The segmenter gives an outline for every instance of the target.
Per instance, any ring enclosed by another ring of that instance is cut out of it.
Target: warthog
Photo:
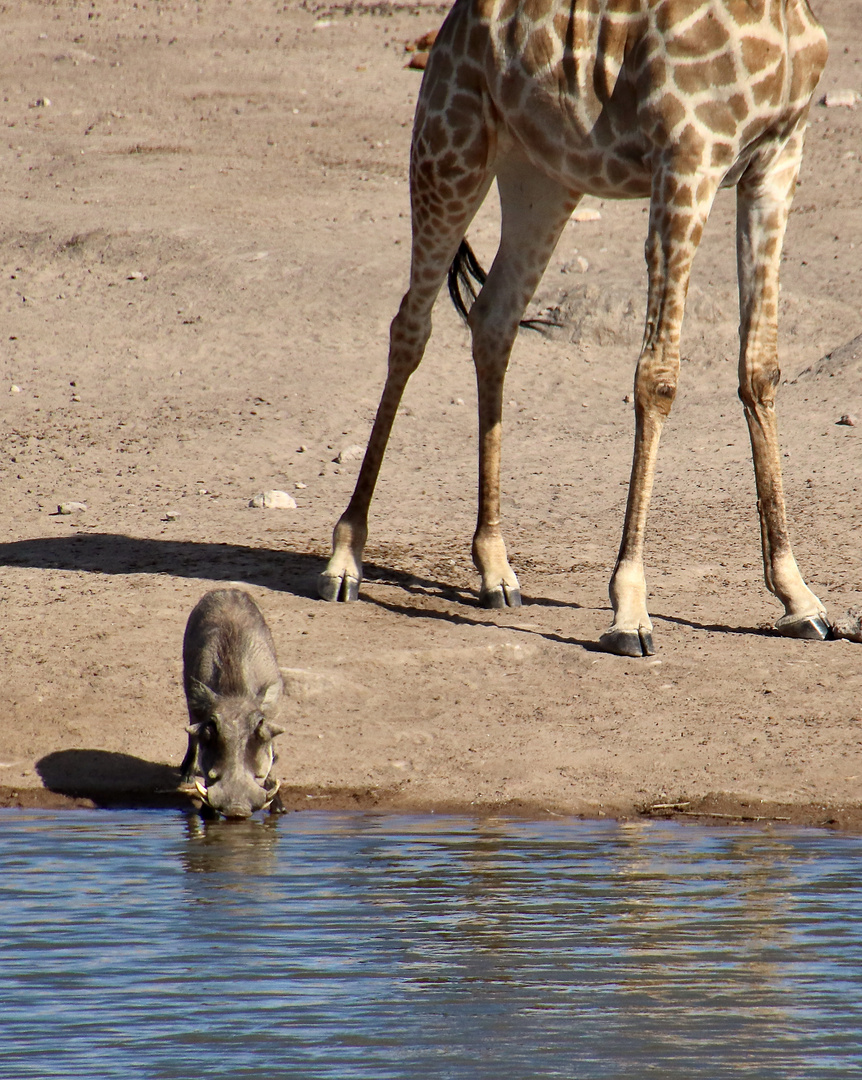
[[[181,767],[183,785],[213,811],[230,818],[245,818],[271,804],[280,784],[273,774],[275,758],[272,740],[284,730],[274,723],[283,688],[272,638],[261,612],[248,594],[240,589],[216,589],[205,594],[192,611],[186,627],[183,644],[184,684],[190,718],[188,750]]]

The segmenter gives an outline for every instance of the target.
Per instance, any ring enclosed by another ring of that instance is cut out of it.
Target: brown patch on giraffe
[[[530,35],[526,46],[521,56],[521,63],[528,74],[533,75],[549,66],[554,59],[556,48],[554,39],[546,28],[541,27]]]
[[[682,131],[677,141],[675,160],[678,173],[683,174],[692,172],[705,158],[706,142],[690,122]]]
[[[712,196],[714,192],[714,182],[704,176],[698,184],[696,192],[696,200],[699,205],[704,205]]]
[[[496,20],[498,24],[502,24],[513,18],[518,11],[520,0],[503,0],[500,9],[496,16]],[[489,23],[494,21],[493,5],[490,12],[492,13],[488,17]]]
[[[655,14],[656,27],[661,35],[666,35],[681,21],[690,17],[703,7],[703,0],[663,0],[657,7]]]
[[[713,168],[724,170],[729,169],[735,160],[736,154],[734,147],[726,143],[718,142],[713,144],[711,152],[711,159],[710,163]]]
[[[598,37],[596,44],[596,70],[598,77],[595,82],[595,90],[600,100],[607,100],[613,94],[616,81],[616,71],[622,65],[626,44],[630,31],[629,23],[605,19],[600,22]]]
[[[680,99],[671,93],[666,93],[660,97],[658,101],[650,107],[648,114],[650,118],[648,124],[653,140],[660,144],[667,144],[671,138],[671,132],[683,122],[688,114],[685,106]]]
[[[790,90],[791,98],[795,101],[807,101],[817,85],[824,69],[828,56],[828,45],[824,37],[817,42],[795,52],[792,58],[790,81]]]
[[[741,93],[733,94],[726,102],[732,111],[735,118],[740,122],[748,116],[750,109],[749,104],[745,95]]]
[[[730,38],[728,31],[714,16],[711,11],[694,24],[679,32],[674,33],[673,28],[669,27],[667,33],[666,47],[669,57],[687,59],[693,56],[701,56],[707,53],[717,53],[728,45]]]
[[[740,43],[740,53],[743,62],[749,74],[755,74],[768,67],[776,65],[781,56],[781,48],[775,43],[758,37],[744,36]]]
[[[547,18],[552,12],[554,5],[554,0],[522,0],[521,15],[533,23],[538,23]]]
[[[715,101],[699,105],[694,112],[697,117],[713,134],[727,137],[731,137],[735,135],[738,128],[738,122],[729,106],[725,102]]]
[[[694,203],[694,193],[690,185],[686,184],[680,184],[677,188],[673,195],[672,200],[674,207],[692,207]]]
[[[741,26],[761,22],[764,16],[763,3],[755,3],[750,0],[724,0],[733,24]]]
[[[506,73],[499,82],[499,101],[501,109],[505,113],[515,112],[519,110],[523,93],[525,88],[521,79],[513,73]]]
[[[753,84],[752,89],[753,100],[756,106],[761,106],[767,103],[771,103],[776,106],[780,104],[783,95],[785,66],[783,60],[777,69],[764,78]]]
[[[489,45],[490,41],[487,29],[483,24],[477,24],[471,28],[467,39],[466,50],[469,56],[477,59],[482,57]]]
[[[614,187],[619,187],[623,185],[630,173],[630,167],[617,159],[613,157],[608,160],[606,167],[606,174],[609,181]]]
[[[734,57],[728,51],[710,59],[695,63],[679,64],[674,66],[673,77],[677,87],[684,94],[689,95],[716,87],[733,85],[738,79]]]

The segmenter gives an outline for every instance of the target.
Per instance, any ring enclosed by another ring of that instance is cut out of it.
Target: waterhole
[[[64,1078],[229,1078],[530,1080],[534,1078],[840,1078],[862,1076],[862,839],[804,830],[705,829],[658,823],[535,822],[308,812],[245,822],[208,822],[171,812],[0,812],[0,1078]]]

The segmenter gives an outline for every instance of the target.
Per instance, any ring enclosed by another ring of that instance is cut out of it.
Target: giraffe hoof
[[[832,627],[824,615],[806,617],[801,619],[795,618],[791,621],[785,621],[786,617],[779,620],[775,626],[776,631],[783,636],[806,640],[828,640],[832,635]]]
[[[616,655],[632,657],[641,657],[655,654],[651,631],[640,629],[636,631],[627,631],[615,630],[607,632],[600,637],[599,643],[603,650]]]
[[[360,582],[358,578],[348,575],[322,573],[318,579],[318,593],[321,598],[329,602],[348,602],[358,600]]]
[[[490,609],[500,609],[520,607],[522,603],[520,589],[516,586],[512,587],[502,584],[494,588],[481,590],[479,599],[481,606]]]

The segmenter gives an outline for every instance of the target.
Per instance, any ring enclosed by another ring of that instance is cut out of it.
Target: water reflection
[[[457,1080],[524,1080],[534,1077],[708,1077],[805,1078],[852,1076],[862,1060],[862,888],[862,840],[812,832],[694,829],[658,824],[554,823],[310,814],[241,822],[208,821],[176,814],[0,814],[0,972],[0,1077],[152,1077],[453,1078]]]

